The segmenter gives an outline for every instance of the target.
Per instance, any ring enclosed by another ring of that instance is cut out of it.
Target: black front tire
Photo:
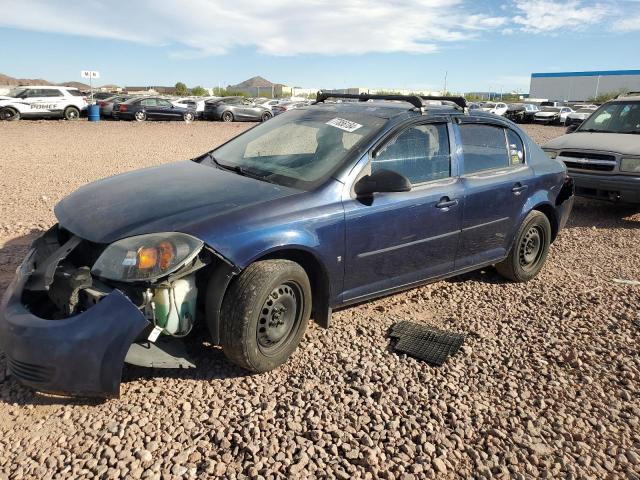
[[[16,110],[12,108],[8,107],[0,109],[0,120],[13,121],[19,120],[20,118],[20,113]]]
[[[251,372],[264,372],[269,371],[285,363],[297,347],[305,332],[310,315],[312,302],[310,282],[304,269],[297,263],[287,260],[263,260],[250,265],[239,277],[234,280],[226,294],[221,308],[221,342],[224,353],[230,361]]]
[[[552,234],[550,222],[545,214],[534,209],[526,217],[519,229],[507,258],[495,266],[497,270],[503,277],[515,282],[525,282],[534,278],[542,268],[547,258]]]
[[[272,118],[273,115],[267,112],[261,115],[261,121],[264,122]]]
[[[75,107],[67,107],[64,111],[64,118],[69,121],[76,120],[80,117],[80,111]]]

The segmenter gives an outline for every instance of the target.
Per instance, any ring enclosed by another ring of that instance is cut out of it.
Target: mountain
[[[254,88],[270,88],[276,84],[271,82],[260,76],[255,76],[238,84],[231,86],[232,89],[236,89],[240,90]]]
[[[44,79],[20,79],[9,76],[4,74],[0,74],[0,85],[8,86],[29,85],[53,85],[73,87],[77,88],[81,90],[90,89],[89,85],[79,82],[70,81],[57,84]]]

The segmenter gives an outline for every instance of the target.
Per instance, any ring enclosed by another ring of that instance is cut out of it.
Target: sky
[[[339,88],[352,87],[442,90],[446,79],[448,91],[528,91],[531,72],[640,69],[640,0],[339,0],[250,0],[0,0],[0,73],[19,78],[43,78],[54,82],[81,81],[80,70],[99,70],[101,77],[96,83],[126,86],[173,85],[180,80],[190,86],[226,86],[259,75],[277,83],[306,88]]]

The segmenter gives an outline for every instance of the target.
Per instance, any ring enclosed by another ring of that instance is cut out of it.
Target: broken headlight
[[[165,233],[149,234],[126,238],[115,242],[107,247],[94,264],[91,271],[93,275],[106,279],[125,282],[151,281],[170,274],[195,257],[203,247],[202,241],[189,235],[171,232]]]

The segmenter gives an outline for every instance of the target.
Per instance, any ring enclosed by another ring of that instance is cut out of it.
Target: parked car
[[[181,108],[174,105],[166,98],[148,96],[150,97],[136,97],[114,105],[113,117],[123,120],[134,120],[140,122],[147,120],[183,120],[187,122],[193,121],[196,117],[196,111],[193,107]]]
[[[101,101],[112,97],[117,94],[109,92],[108,92],[94,92],[93,95],[93,101],[97,104]],[[89,98],[90,100],[90,96],[89,94]]]
[[[530,104],[508,104],[508,108],[504,115],[507,118],[517,123],[529,123],[533,122],[534,116],[539,110],[538,105]]]
[[[493,102],[486,102],[482,104],[481,109],[483,111],[489,112],[496,115],[501,116],[505,115],[507,111],[507,107],[506,103],[500,102],[495,103]]]
[[[208,97],[194,97],[177,99],[170,102],[177,107],[185,109],[195,109],[197,118],[202,118],[204,113],[205,105],[206,101],[214,101],[220,99],[221,97],[212,96]]]
[[[577,195],[596,199],[635,204],[640,204],[640,95],[626,95],[606,103],[594,112],[572,133],[554,139],[544,145],[544,149],[550,157],[564,162],[575,181]]]
[[[221,120],[225,122],[242,121],[266,121],[273,117],[272,109],[257,104],[250,100],[240,97],[224,97],[218,100],[210,101],[205,103],[203,118],[207,120]]]
[[[572,131],[591,115],[599,107],[594,106],[592,107],[583,107],[576,110],[568,114],[564,122],[565,126]]]
[[[285,112],[303,107],[309,105],[310,102],[304,101],[295,101],[293,102],[284,102],[280,104],[276,105],[272,107],[273,113],[274,115],[278,115]]]
[[[176,344],[198,324],[207,325],[213,341],[231,361],[252,372],[265,372],[285,363],[303,337],[310,317],[327,329],[334,309],[494,264],[500,274],[520,283],[535,277],[544,265],[550,245],[567,220],[573,201],[572,185],[563,163],[551,159],[515,124],[484,112],[465,112],[463,98],[452,98],[459,106],[426,107],[420,97],[407,96],[403,102],[384,102],[385,96],[339,96],[346,100],[374,99],[370,102],[323,103],[335,94],[319,94],[317,104],[297,109],[250,129],[221,146],[190,161],[167,164],[100,180],[69,195],[54,208],[58,223],[35,242],[5,294],[0,311],[0,347],[15,378],[42,391],[117,396],[123,364],[175,366],[188,364],[186,359],[170,354],[167,345]]]
[[[29,119],[44,118],[64,118],[68,120],[74,120],[79,118],[81,112],[86,110],[88,105],[87,98],[76,88],[57,86],[23,86],[12,89],[6,96],[0,97],[0,120],[17,120],[21,118]]]
[[[100,113],[101,117],[109,118],[112,117],[114,105],[122,103],[136,96],[123,94],[118,94],[101,100],[97,103],[100,109]]]
[[[567,115],[574,111],[569,107],[542,107],[541,110],[534,115],[534,122],[538,123],[547,124],[564,124],[566,119]]]

